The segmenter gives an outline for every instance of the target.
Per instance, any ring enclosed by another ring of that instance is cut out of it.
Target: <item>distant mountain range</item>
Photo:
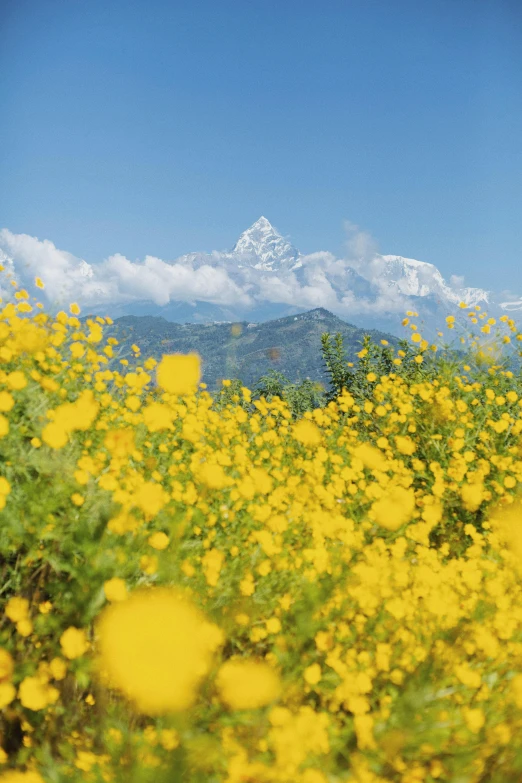
[[[360,351],[364,335],[369,333],[375,342],[385,339],[393,343],[397,340],[383,332],[360,329],[342,320],[322,307],[307,312],[261,323],[244,322],[232,324],[178,324],[153,316],[125,316],[117,319],[106,333],[119,339],[118,358],[131,357],[131,344],[138,343],[144,357],[152,356],[158,359],[165,353],[196,351],[202,358],[203,380],[211,390],[218,388],[222,378],[239,378],[250,388],[271,369],[279,370],[292,382],[298,382],[307,378],[327,383],[321,352],[321,335],[325,332],[342,333],[348,361],[356,361],[356,353]]]
[[[3,229],[0,233],[0,262],[32,293],[46,297],[48,306],[55,309],[75,300],[88,312],[113,316],[154,316],[178,323],[210,323],[244,321],[261,323],[321,307],[341,318],[367,328],[377,328],[396,335],[403,335],[400,323],[406,310],[416,311],[424,321],[423,332],[432,337],[449,313],[461,316],[458,305],[461,301],[482,307],[492,315],[522,310],[522,298],[513,296],[509,302],[503,296],[478,288],[464,287],[455,275],[447,282],[435,265],[395,255],[381,255],[369,249],[353,250],[351,258],[339,258],[325,251],[302,255],[263,215],[240,236],[231,250],[188,253],[169,262],[149,255],[142,261],[132,261],[118,253],[97,264],[91,264],[55,247],[53,243]],[[42,277],[46,285],[43,293],[34,288],[34,275]],[[5,284],[0,291],[6,299],[13,294]]]
[[[112,306],[112,312],[120,314],[159,315],[170,321],[191,323],[245,320],[260,322],[297,313],[315,304],[322,304],[341,318],[351,318],[363,327],[383,329],[397,335],[402,333],[400,323],[406,310],[418,311],[431,332],[443,323],[444,315],[451,314],[462,300],[471,305],[488,305],[492,296],[480,288],[460,287],[447,283],[434,265],[399,256],[374,254],[368,258],[357,261],[357,267],[324,251],[304,256],[262,216],[239,237],[232,250],[212,253],[190,253],[176,259],[176,264],[197,274],[206,269],[221,270],[248,299],[224,305],[205,300],[185,301],[170,301],[163,306],[145,299]]]

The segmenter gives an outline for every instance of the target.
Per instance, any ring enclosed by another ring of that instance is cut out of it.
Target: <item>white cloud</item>
[[[346,253],[344,258],[339,258],[328,252],[316,252],[299,258],[300,266],[294,269],[269,272],[257,269],[247,263],[240,268],[237,258],[229,253],[192,253],[170,262],[149,255],[143,260],[131,260],[117,253],[96,264],[89,264],[79,257],[58,248],[50,240],[41,240],[25,234],[14,234],[6,229],[0,230],[0,258],[21,284],[34,293],[34,276],[41,276],[46,286],[45,290],[37,293],[53,308],[64,307],[74,300],[95,311],[111,313],[111,306],[131,306],[135,302],[152,302],[161,308],[175,301],[190,303],[203,301],[244,313],[266,303],[286,305],[307,309],[322,306],[343,317],[352,318],[357,315],[402,313],[411,307],[411,302],[400,288],[413,277],[430,287],[437,268],[412,261],[409,280],[396,282],[384,274],[389,268],[387,259],[379,255],[377,242],[369,233],[346,220]],[[463,278],[451,277],[452,286],[462,288]],[[11,293],[0,276],[0,283],[7,294]]]
[[[117,253],[103,263],[100,270],[101,276],[113,280],[117,285],[117,292],[120,299],[130,300],[134,299],[149,300],[160,306],[166,305],[171,301],[188,301],[201,300],[224,305],[236,304],[247,307],[251,302],[250,298],[227,274],[225,270],[205,264],[195,269],[188,263],[169,263],[152,256],[146,256],[143,263],[131,261]]]
[[[41,277],[45,284],[45,290],[39,293],[50,305],[63,306],[73,300],[85,305],[94,305],[149,300],[160,306],[173,301],[193,301],[197,299],[208,301],[216,304],[248,306],[251,302],[250,296],[230,278],[225,269],[204,264],[195,269],[190,263],[169,263],[149,255],[143,262],[131,261],[121,254],[115,254],[98,264],[92,265],[66,251],[60,250],[49,240],[41,240],[25,234],[15,234],[4,228],[0,233],[0,250],[5,261],[20,284],[32,289],[35,276]]]
[[[345,246],[347,251],[347,260],[349,260],[354,268],[361,268],[378,253],[378,244],[375,238],[368,232],[360,229],[359,226],[345,219],[344,226],[346,234]]]
[[[459,289],[464,287],[464,276],[460,275],[451,275],[450,279],[450,283],[453,288]]]
[[[45,279],[46,287],[45,297],[51,302],[60,301],[76,295],[81,289],[89,290],[89,282],[92,278],[92,268],[85,262],[66,251],[59,250],[50,240],[41,241],[36,238],[26,234],[15,234],[3,228],[0,232],[0,248],[10,261],[10,266],[19,282],[25,285],[31,285],[36,275]]]
[[[307,309],[321,306],[343,315],[404,309],[404,301],[396,294],[384,296],[371,278],[378,278],[379,269],[371,270],[377,245],[370,235],[351,223],[346,223],[348,258],[341,259],[328,252],[313,253],[300,258],[301,266],[296,270],[269,273],[246,266],[238,268],[236,260],[227,253],[191,254],[170,262],[148,255],[144,260],[131,261],[119,252],[96,264],[89,264],[82,259],[55,246],[53,242],[22,234],[15,234],[6,229],[0,230],[0,257],[19,282],[35,293],[33,286],[35,276],[42,277],[46,290],[37,292],[52,308],[64,307],[72,301],[78,301],[83,307],[104,308],[110,313],[110,305],[128,305],[140,301],[150,301],[161,307],[173,302],[187,302],[204,301],[218,305],[246,310],[264,302],[278,303]],[[4,284],[4,295],[12,293]],[[364,277],[357,273],[356,268],[365,273]]]

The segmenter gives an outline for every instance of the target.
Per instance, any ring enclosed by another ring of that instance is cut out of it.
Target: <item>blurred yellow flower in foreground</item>
[[[296,440],[306,446],[318,445],[322,439],[321,433],[316,425],[308,420],[302,419],[293,426],[293,435]]]
[[[99,644],[102,671],[112,686],[123,692],[135,705],[139,711],[149,715],[173,712],[188,708],[194,700],[198,686],[209,670],[213,654],[223,642],[223,633],[217,626],[207,621],[200,611],[177,591],[167,588],[153,588],[134,592],[127,601],[111,605],[104,610],[98,622]]]
[[[192,353],[190,354],[180,354],[164,355],[157,368],[157,384],[165,391],[177,395],[189,395],[195,392],[201,377],[200,359],[197,354]]]
[[[380,499],[373,503],[372,508],[372,513],[375,520],[381,527],[391,531],[395,531],[405,523],[411,519],[415,508],[415,496],[412,490],[398,486],[392,488]]]
[[[281,687],[278,675],[265,663],[261,661],[236,659],[225,662],[220,668],[217,678],[217,686],[222,700],[233,709],[255,709],[270,703],[279,696]]]

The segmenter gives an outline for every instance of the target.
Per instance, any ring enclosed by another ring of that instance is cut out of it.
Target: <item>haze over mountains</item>
[[[485,308],[494,315],[502,311],[522,310],[522,298],[513,296],[508,302],[504,296],[477,288],[463,287],[461,278],[453,275],[448,283],[434,265],[396,255],[381,255],[371,247],[354,248],[350,258],[339,258],[326,251],[303,255],[262,216],[240,236],[230,251],[192,252],[170,261],[148,256],[142,261],[132,261],[117,253],[97,264],[91,264],[55,247],[54,243],[3,229],[0,233],[0,260],[22,285],[34,292],[34,275],[39,275],[47,286],[42,294],[50,307],[63,307],[73,300],[79,302],[84,311],[116,317],[127,315],[154,315],[179,323],[207,323],[227,321],[263,322],[320,307],[361,326],[402,334],[400,323],[406,310],[417,310],[430,329],[441,325],[446,314],[454,313],[460,301]],[[12,293],[4,283],[2,295],[8,298]]]

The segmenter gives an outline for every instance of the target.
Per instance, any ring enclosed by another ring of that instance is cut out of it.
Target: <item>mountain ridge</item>
[[[398,339],[381,331],[362,329],[344,321],[323,307],[261,323],[247,322],[195,324],[178,324],[157,316],[124,316],[116,320],[107,330],[107,335],[118,338],[117,361],[132,357],[131,344],[138,343],[143,356],[160,359],[163,354],[197,352],[202,358],[202,380],[213,390],[218,389],[221,379],[239,377],[246,386],[253,386],[257,380],[271,369],[281,370],[291,382],[297,383],[307,378],[327,384],[327,377],[321,355],[321,335],[326,332],[342,334],[348,361],[355,361],[366,334],[370,334],[374,341],[386,340],[394,346]]]

